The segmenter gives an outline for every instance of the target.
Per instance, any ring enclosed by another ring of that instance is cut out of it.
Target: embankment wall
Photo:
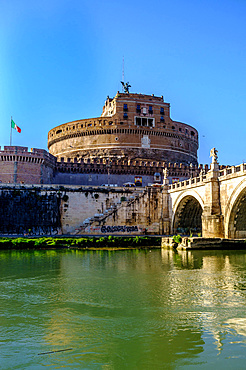
[[[141,235],[150,234],[158,234],[162,232],[162,190],[149,187],[145,188],[118,188],[108,189],[100,187],[45,185],[0,185],[0,234],[5,235],[21,235],[25,234],[34,235],[103,235],[112,234],[116,235],[129,234]]]

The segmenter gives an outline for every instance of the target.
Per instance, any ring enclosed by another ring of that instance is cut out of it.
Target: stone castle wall
[[[110,161],[105,159],[95,159],[91,160],[84,160],[79,163],[70,161],[68,162],[57,162],[57,165],[54,177],[54,183],[60,184],[81,185],[79,184],[90,185],[115,184],[121,186],[126,182],[135,182],[135,177],[139,176],[142,180],[142,187],[157,182],[161,183],[163,179],[163,171],[166,167],[168,171],[168,176],[170,183],[183,180],[188,178],[197,176],[202,171],[207,172],[209,166],[205,165],[193,166],[188,166],[181,163],[168,163],[155,161],[121,160],[114,160]],[[159,181],[157,181],[156,175],[160,174]]]
[[[48,146],[50,153],[57,157],[59,161],[64,160],[80,161],[89,158],[121,158],[149,160],[156,160],[176,163],[197,164],[198,132],[191,126],[180,122],[174,121],[170,118],[170,105],[164,102],[162,98],[147,95],[135,94],[119,94],[119,92],[113,100],[108,98],[105,104],[102,116],[96,118],[80,120],[66,123],[56,127],[48,132]]]
[[[5,146],[2,151],[0,147],[0,182],[5,183],[24,183],[31,184],[52,183],[54,170],[56,162],[56,158],[50,154],[45,150],[33,148],[29,152],[27,147],[11,146]]]
[[[0,234],[5,235],[24,235],[30,233],[34,235],[40,235],[44,234],[49,235],[53,235],[61,233],[61,220],[60,213],[61,197],[59,192],[52,191],[48,191],[37,185],[36,186],[20,185],[0,185]]]
[[[27,147],[6,146],[0,152],[0,182],[4,183],[43,184],[59,184],[82,185],[89,185],[116,184],[121,186],[126,182],[135,182],[135,177],[138,176],[142,178],[142,186],[146,186],[155,182],[161,182],[163,178],[163,169],[167,167],[170,183],[177,180],[181,181],[187,178],[197,176],[204,166],[190,166],[180,163],[169,163],[158,161],[135,160],[125,159],[114,159],[110,160],[103,158],[83,159],[78,162],[76,158],[72,159],[67,158],[67,161],[57,162],[56,158],[44,150],[35,148],[29,151]],[[159,174],[159,181],[156,181],[156,174]],[[203,168],[207,171],[206,166]]]
[[[122,185],[126,182],[135,182],[136,176],[140,177],[143,187],[155,182],[161,183],[163,177],[162,173],[164,168],[167,168],[170,182],[183,180],[190,177],[197,176],[201,168],[197,166],[198,133],[194,128],[184,123],[173,121],[170,117],[170,104],[165,102],[162,97],[155,97],[154,95],[128,94],[118,92],[113,99],[107,98],[101,117],[70,122],[56,127],[48,132],[48,146],[50,153],[41,149],[31,149],[29,152],[27,147],[5,146],[2,151],[0,147],[0,183],[46,184],[97,185],[107,184]]]
[[[54,186],[46,185],[2,185],[0,187],[0,234],[5,235],[65,235],[70,234],[75,235],[122,234],[120,235],[144,234],[156,234],[161,233],[162,225],[161,217],[162,197],[162,193],[157,189],[146,188],[142,189],[126,189],[122,188],[112,189],[105,189],[98,187]]]

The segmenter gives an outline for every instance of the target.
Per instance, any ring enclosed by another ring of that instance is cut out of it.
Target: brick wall
[[[56,163],[56,158],[43,149],[31,149],[29,152],[27,147],[5,146],[3,150],[0,150],[0,181],[3,183],[24,183],[28,184],[53,183],[53,173]]]

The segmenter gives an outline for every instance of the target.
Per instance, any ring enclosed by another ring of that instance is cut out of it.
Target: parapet
[[[0,149],[0,183],[20,183],[29,184],[52,183],[53,177],[53,172],[56,165],[57,159],[52,155],[43,149],[32,148],[29,152],[28,147],[14,146],[4,146],[3,150]]]
[[[57,160],[57,158],[43,149],[33,148],[31,148],[29,152],[28,147],[14,146],[4,146],[5,147],[2,151],[0,146],[0,161],[6,161],[11,162],[9,161],[18,162],[27,162],[44,163],[44,162],[48,164],[49,162],[49,165],[55,167]]]
[[[57,162],[56,167],[56,172],[87,173],[108,173],[108,169],[110,168],[110,173],[119,174],[129,173],[138,175],[142,175],[146,174],[153,175],[157,172],[162,173],[165,168],[167,168],[169,176],[182,177],[186,177],[188,178],[198,176],[203,166],[201,165],[198,166],[194,165],[192,167],[188,165],[176,163],[167,163],[163,161],[132,160],[122,159],[118,159],[108,160],[104,158],[103,160],[99,158],[90,160],[88,159],[80,159],[80,161],[74,160],[71,157],[66,161]],[[208,165],[204,165],[204,170],[205,174],[208,170]]]

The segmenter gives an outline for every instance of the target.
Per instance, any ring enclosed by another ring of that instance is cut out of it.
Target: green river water
[[[154,249],[150,250],[98,251],[53,250],[49,251],[0,251],[0,369],[10,370],[63,369],[198,369],[246,369],[246,251],[210,251],[176,252],[168,250]]]

